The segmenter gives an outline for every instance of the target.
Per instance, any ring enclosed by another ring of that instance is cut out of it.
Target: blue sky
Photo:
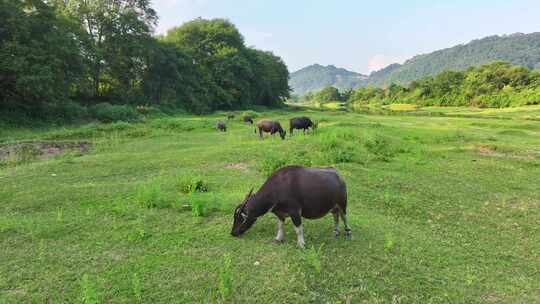
[[[381,68],[393,62],[401,62],[417,54],[426,53],[490,35],[520,32],[527,33],[540,31],[540,0],[400,0],[378,0],[374,1],[354,0],[204,0],[152,0],[160,18],[157,33],[164,33],[169,28],[198,17],[209,18],[226,18],[233,22],[244,36],[248,45],[273,52],[284,59],[291,72],[313,63],[326,65],[331,64],[364,73]]]

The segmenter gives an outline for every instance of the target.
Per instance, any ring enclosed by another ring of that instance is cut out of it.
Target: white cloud
[[[386,55],[382,54],[375,54],[368,62],[368,71],[371,72],[379,70],[391,64],[396,63],[402,63],[406,60],[410,58],[410,56],[403,55],[393,56]]]

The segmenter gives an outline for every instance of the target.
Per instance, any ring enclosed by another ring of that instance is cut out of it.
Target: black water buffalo
[[[253,120],[254,119],[250,116],[244,116],[243,119],[244,122],[252,124],[254,123]]]
[[[259,133],[261,140],[263,137],[263,132],[269,133],[272,135],[276,133],[277,132],[279,132],[280,136],[283,140],[285,139],[286,131],[284,131],[279,122],[270,120],[261,120],[256,123],[257,128],[255,130],[255,134],[259,129]]]
[[[310,128],[313,130],[316,129],[317,125],[312,122],[310,118],[303,116],[299,117],[295,117],[291,119],[290,118],[289,124],[290,122],[290,136],[294,135],[293,134],[293,130],[296,129],[303,129],[304,135],[306,131],[306,130]]]
[[[347,192],[345,182],[334,168],[309,168],[298,166],[287,166],[276,171],[266,181],[256,194],[252,194],[253,188],[248,194],[240,205],[235,209],[233,226],[231,232],[232,236],[239,236],[247,231],[255,222],[257,218],[269,212],[274,213],[278,219],[278,230],[275,240],[282,243],[284,235],[283,225],[286,218],[291,217],[297,236],[297,245],[303,248],[305,244],[301,218],[312,219],[318,219],[331,212],[334,218],[334,234],[339,236],[339,216],[344,224],[346,237],[350,237],[351,230],[348,224],[346,208],[347,204]]]
[[[216,125],[217,130],[221,131],[226,132],[227,128],[225,122],[224,122],[220,120],[220,121],[217,122]]]

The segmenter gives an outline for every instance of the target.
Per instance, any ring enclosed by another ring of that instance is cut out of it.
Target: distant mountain
[[[368,77],[365,75],[346,70],[342,68],[338,68],[332,65],[324,66],[318,64],[314,64],[306,67],[293,73],[291,73],[289,82],[294,94],[302,95],[309,91],[316,91],[329,86],[333,86],[341,90],[349,89],[364,85]]]
[[[512,64],[526,66],[532,69],[540,67],[540,33],[532,33],[528,34],[516,33],[511,35],[491,36],[464,44],[426,54],[416,56],[402,64],[392,64],[367,76],[332,66],[311,65],[291,74],[289,83],[295,93],[301,95],[308,91],[316,91],[328,86],[333,86],[339,89],[346,89],[369,85],[383,87],[395,82],[403,84],[407,84],[412,81],[426,76],[435,75],[446,69],[457,70],[463,70],[469,67],[480,65],[495,61],[505,61]]]
[[[480,65],[494,61],[504,61],[518,65],[526,66],[532,69],[540,67],[540,33],[534,33],[528,34],[516,33],[516,34],[497,36],[491,36],[481,39],[471,41],[470,43],[464,44],[422,55],[418,55],[407,61],[403,65],[395,64],[389,66],[379,71],[373,72],[369,77],[367,83],[375,86],[386,86],[393,82],[397,82],[402,84],[406,84],[413,80],[431,75],[435,75],[446,69],[457,70],[463,70],[471,66]]]

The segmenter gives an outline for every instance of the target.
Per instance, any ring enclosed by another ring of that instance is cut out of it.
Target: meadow
[[[407,109],[406,113],[361,113],[303,108],[249,112],[259,118],[277,118],[288,130],[288,118],[306,114],[319,122],[318,131],[304,135],[299,132],[283,141],[277,136],[258,139],[251,126],[242,123],[239,111],[225,133],[215,131],[215,120],[224,118],[226,113],[149,118],[137,123],[90,124],[66,127],[1,129],[0,144],[6,145],[25,140],[83,142],[89,145],[88,151],[73,150],[41,160],[33,147],[21,150],[24,155],[5,157],[0,164],[0,303],[439,303],[540,303],[540,106],[498,110],[474,110],[463,108],[437,108]],[[348,209],[353,239],[334,238],[332,216],[304,223],[307,250],[298,249],[292,223],[286,220],[284,244],[273,243],[277,225],[273,214],[265,215],[240,239],[230,236],[233,209],[253,186],[257,190],[272,171],[287,164],[337,167],[348,184]]]

